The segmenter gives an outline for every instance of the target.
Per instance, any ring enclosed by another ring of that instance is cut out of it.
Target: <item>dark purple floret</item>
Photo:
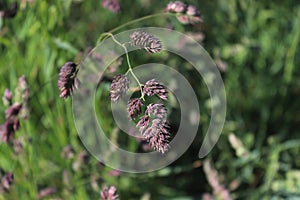
[[[151,34],[143,31],[136,31],[130,35],[130,39],[131,45],[146,49],[149,53],[156,53],[161,51],[162,47],[161,41],[158,38]]]
[[[161,84],[157,81],[154,79],[150,79],[152,80],[147,81],[144,86],[143,91],[143,93],[149,96],[157,95],[160,99],[167,100],[168,98],[168,92],[165,87],[165,86]]]
[[[132,119],[136,119],[136,118],[141,112],[142,111],[141,108],[144,104],[142,102],[139,98],[132,98],[134,99],[130,99],[128,104],[127,109],[128,116]]]
[[[167,111],[166,107],[162,104],[154,104],[152,103],[148,105],[147,109],[145,114],[150,116],[152,118],[157,118],[162,120],[166,120],[167,116]]]
[[[110,89],[110,95],[111,99],[113,102],[117,102],[122,95],[126,93],[129,89],[130,80],[124,75],[120,74],[115,76],[114,75],[113,80]]]
[[[141,117],[139,122],[138,122],[136,126],[140,128],[139,129],[140,133],[144,133],[143,132],[148,126],[150,122],[150,117],[147,115],[145,115]]]
[[[77,88],[78,84],[76,77],[76,76],[78,72],[78,68],[76,64],[72,62],[68,62],[64,64],[60,70],[58,82],[58,86],[60,91],[60,97],[65,98],[72,95],[73,90]]]
[[[177,19],[183,24],[192,24],[196,23],[203,22],[200,11],[194,6],[193,5],[189,5],[179,1],[174,1],[176,2],[170,2],[166,7],[166,11],[168,12],[177,13]]]

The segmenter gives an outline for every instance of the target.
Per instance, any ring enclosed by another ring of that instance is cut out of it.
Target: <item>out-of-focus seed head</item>
[[[157,81],[154,79],[150,79],[152,80],[147,81],[144,86],[143,91],[143,93],[149,96],[157,95],[160,99],[167,100],[168,98],[168,92],[165,87],[165,86],[161,84]]]
[[[28,101],[30,93],[30,90],[28,81],[25,75],[23,75],[18,79],[18,83],[15,89],[15,101],[19,103],[23,103],[27,101]]]
[[[120,176],[122,173],[122,171],[114,169],[108,172],[109,177],[110,176]]]
[[[13,173],[9,172],[10,173],[7,173],[2,177],[1,182],[2,186],[7,190],[11,187],[12,183],[13,183],[14,177]]]
[[[201,15],[199,10],[194,6],[192,5],[188,5],[186,10],[186,14],[190,16],[200,16]]]
[[[20,125],[19,121],[18,116],[22,109],[23,104],[15,103],[8,108],[6,109],[5,114],[6,119],[5,123],[0,126],[0,139],[4,142],[12,141],[15,131],[17,131],[18,130]]]
[[[71,159],[75,156],[75,152],[73,148],[69,145],[68,145],[64,147],[61,153],[61,154],[64,159]]]
[[[192,5],[188,5],[179,1],[174,1],[176,2],[171,2],[167,5],[166,10],[167,12],[171,12],[179,14],[176,16],[179,22],[180,22],[183,24],[193,24],[201,22],[203,22],[203,19],[200,12],[196,7]]]
[[[119,200],[119,194],[118,196],[117,190],[115,186],[108,186],[104,188],[100,193],[101,200]]]
[[[66,98],[72,95],[73,91],[78,87],[78,81],[76,78],[78,71],[79,70],[76,64],[72,62],[66,62],[62,67],[60,70],[58,82],[58,87],[60,91],[60,97],[65,98]]]
[[[135,31],[137,32],[133,32],[130,36],[130,41],[131,45],[146,49],[149,53],[156,53],[160,52],[162,48],[162,44],[160,40],[158,38],[151,34],[143,31]]]
[[[17,86],[15,90],[15,102],[22,104],[22,109],[19,115],[21,117],[24,119],[26,119],[28,118],[30,114],[29,107],[30,89],[28,81],[25,75],[23,75],[19,78]]]
[[[121,8],[120,3],[119,4],[118,0],[102,0],[102,6],[107,9],[115,13],[120,12]]]
[[[182,15],[178,15],[177,17],[178,21],[179,21],[183,24],[195,24],[201,22],[203,22],[203,20],[201,16],[196,16]]]
[[[5,121],[6,122],[1,125],[0,126],[0,141],[5,142],[12,142],[13,138],[14,138],[14,134],[19,128],[20,124],[18,118],[13,118],[15,119],[9,119]]]
[[[185,12],[185,11],[187,7],[188,6],[184,3],[180,1],[177,1],[173,2],[169,2],[166,7],[166,11],[168,12],[181,13]]]
[[[120,74],[115,76],[114,75],[113,80],[110,89],[110,95],[111,99],[113,102],[117,102],[122,95],[126,93],[129,89],[130,80],[124,75]]]
[[[3,99],[3,104],[6,106],[8,106],[12,104],[12,92],[8,89],[6,88],[3,94],[2,101]]]
[[[18,9],[18,4],[17,2],[13,2],[10,7],[9,9],[3,10],[0,11],[0,17],[5,18],[14,18],[16,16]]]
[[[14,133],[13,123],[12,123],[8,121],[5,122],[5,123],[0,126],[0,138],[2,142],[7,142],[9,141],[9,137],[10,139]]]
[[[136,119],[136,118],[141,112],[142,111],[141,108],[144,104],[142,102],[139,98],[132,98],[134,99],[130,99],[128,104],[127,106],[127,110],[128,116],[132,119]]]
[[[47,197],[51,195],[56,193],[57,191],[57,189],[53,187],[47,187],[49,188],[45,188],[39,191],[38,195],[38,199],[42,199]]]
[[[8,108],[6,109],[5,114],[7,120],[14,118],[16,118],[20,112],[22,108],[22,104],[16,103],[14,104]]]

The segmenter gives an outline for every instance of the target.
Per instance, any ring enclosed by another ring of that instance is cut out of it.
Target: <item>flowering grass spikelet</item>
[[[142,102],[139,98],[132,98],[134,99],[130,99],[128,104],[127,107],[127,111],[128,115],[131,119],[135,119],[141,112],[142,111],[141,108],[144,104]]]
[[[13,18],[17,15],[18,9],[19,5],[18,7],[18,2],[13,2],[10,6],[10,8],[8,9],[0,10],[0,18]]]
[[[23,75],[18,79],[18,83],[15,89],[15,96],[14,98],[16,103],[22,104],[22,109],[20,113],[20,117],[24,119],[28,119],[30,114],[29,104],[30,94],[30,89],[28,81],[25,75]]]
[[[60,70],[58,82],[58,87],[60,91],[60,97],[62,98],[66,98],[72,95],[73,91],[78,87],[78,81],[76,78],[77,74],[79,69],[75,63],[71,62],[66,62],[62,67]]]
[[[130,36],[130,42],[132,46],[138,46],[138,47],[146,49],[149,53],[156,53],[160,52],[162,48],[162,44],[160,40],[158,38],[151,34],[143,31],[135,31],[137,32],[133,32]]]
[[[150,117],[147,115],[143,115],[145,116],[142,116],[136,126],[136,127],[140,127],[139,128],[140,133],[143,133],[144,131],[148,126],[150,122]]]
[[[157,81],[154,79],[150,79],[152,80],[147,81],[144,86],[143,90],[144,96],[145,94],[149,96],[157,95],[160,99],[167,100],[168,98],[168,92],[165,87],[165,86],[161,84]]]
[[[167,111],[166,107],[162,104],[156,104],[153,103],[149,104],[145,113],[147,115],[153,118],[155,118],[166,121],[167,115]]]
[[[151,147],[158,151],[162,153],[165,153],[167,150],[169,146],[170,131],[169,130],[170,126],[165,123],[160,123],[155,126],[157,126],[156,131],[158,131],[149,138],[149,143]]]
[[[117,102],[122,95],[126,93],[129,89],[130,80],[126,76],[122,74],[117,74],[119,75],[114,76],[111,84],[110,91],[110,97],[113,102]]]
[[[166,12],[175,13],[178,15],[176,16],[179,22],[180,22],[183,24],[193,24],[201,22],[203,22],[203,19],[200,12],[195,6],[186,4],[180,1],[177,1],[173,2],[169,2],[166,7]]]
[[[170,133],[170,128],[166,121],[167,114],[167,110],[163,104],[154,104],[152,103],[148,105],[148,106],[144,116],[141,117],[139,123],[138,121],[137,127],[139,127],[139,131],[143,136],[148,141],[150,146],[155,150],[160,151],[158,152],[165,153],[167,150],[169,145]]]
[[[168,12],[181,13],[185,12],[187,5],[184,3],[180,1],[177,1],[173,2],[169,2],[166,7],[166,11]]]
[[[12,104],[12,92],[8,89],[6,88],[4,91],[2,98],[3,104],[6,106],[8,106]]]

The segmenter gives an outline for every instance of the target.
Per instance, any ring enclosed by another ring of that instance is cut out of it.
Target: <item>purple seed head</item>
[[[117,102],[122,95],[126,93],[129,89],[130,80],[124,75],[120,74],[115,76],[114,75],[113,80],[110,89],[110,97],[113,102]]]
[[[58,87],[60,91],[60,97],[65,98],[66,98],[72,95],[73,91],[78,87],[78,81],[76,78],[76,76],[78,72],[78,68],[76,64],[72,62],[66,62],[62,67],[60,70],[58,82]]]
[[[127,110],[128,116],[132,119],[136,119],[137,117],[141,112],[142,111],[141,108],[144,104],[142,102],[139,98],[132,98],[134,99],[130,99],[128,104],[127,106]]]
[[[143,90],[143,93],[149,96],[157,95],[160,99],[165,100],[169,99],[168,98],[168,92],[165,87],[164,85],[160,84],[157,80],[153,79],[150,80],[145,83]]]

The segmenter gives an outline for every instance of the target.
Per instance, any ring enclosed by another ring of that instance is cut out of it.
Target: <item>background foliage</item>
[[[122,199],[195,199],[208,198],[225,199],[223,191],[228,191],[233,199],[275,199],[300,198],[300,161],[299,156],[300,105],[297,99],[300,94],[300,53],[299,49],[300,29],[300,4],[295,0],[277,1],[241,1],[235,0],[187,1],[201,10],[205,23],[197,25],[182,25],[170,19],[175,29],[184,32],[204,33],[205,38],[202,42],[204,47],[221,67],[227,95],[227,117],[223,132],[218,143],[205,161],[198,158],[199,141],[207,128],[209,120],[209,108],[206,102],[208,98],[205,86],[198,78],[195,82],[192,71],[183,67],[181,71],[186,75],[201,96],[200,103],[202,114],[198,137],[185,154],[171,165],[159,171],[145,174],[137,174],[119,173],[100,164],[86,153],[77,135],[72,116],[71,99],[64,100],[59,98],[57,82],[59,68],[67,61],[72,60],[78,61],[86,49],[94,46],[100,34],[136,18],[163,11],[168,1],[141,0],[137,1],[120,1],[122,8],[121,13],[113,13],[103,8],[99,0],[82,1],[78,0],[56,0],[50,1],[20,0],[17,16],[11,19],[2,19],[0,25],[0,94],[7,88],[14,91],[19,77],[25,74],[29,82],[31,92],[29,120],[22,120],[20,129],[16,134],[16,139],[20,140],[23,147],[21,153],[16,153],[13,147],[5,143],[0,143],[0,167],[2,172],[13,172],[15,179],[9,191],[0,195],[0,199],[36,199],[41,190],[50,187],[56,188],[56,192],[44,199],[58,198],[65,199],[99,199],[99,192],[103,185],[115,185]],[[170,22],[162,18],[154,18],[134,26],[167,26]],[[61,156],[63,150],[68,144],[74,149],[74,156],[68,160]],[[184,66],[184,61],[167,57],[166,62]],[[14,1],[8,0],[0,3],[1,8],[7,8]],[[5,119],[5,107],[1,106],[1,124]],[[219,192],[211,179],[217,180],[222,188]],[[133,61],[137,63],[148,61],[143,56]]]

